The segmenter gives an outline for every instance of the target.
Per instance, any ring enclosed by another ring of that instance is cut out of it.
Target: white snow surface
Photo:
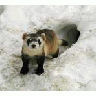
[[[28,5],[20,6],[14,6],[16,5],[10,6],[11,5],[7,6],[4,6],[3,10],[1,5],[0,8],[1,12],[0,19],[0,90],[15,91],[69,91],[87,91],[91,90],[92,91],[96,91],[96,6],[87,6],[89,5],[84,6],[70,5],[72,6],[64,5],[53,5],[55,6],[49,5],[36,5],[26,6]],[[30,64],[30,70],[28,74],[23,76],[24,75],[20,75],[20,70],[22,66],[22,61],[19,57],[21,53],[22,43],[22,34],[27,31],[30,32],[36,32],[36,30],[41,29],[47,28],[55,30],[55,33],[56,31],[58,35],[63,35],[64,33],[59,34],[59,29],[64,27],[67,24],[75,24],[80,32],[81,33],[79,38],[78,41],[69,48],[62,53],[58,58],[54,59],[50,59],[46,60],[44,64],[44,68],[45,72],[41,75],[40,76],[36,75],[33,71],[35,67],[35,64]]]

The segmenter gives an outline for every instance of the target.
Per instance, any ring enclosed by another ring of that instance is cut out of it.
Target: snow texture
[[[93,90],[91,91],[96,91],[96,6],[83,6],[79,5],[81,6],[74,5],[76,6],[60,5],[55,5],[53,6],[49,5],[43,6],[45,5],[22,6],[14,6],[16,5],[10,6],[11,5],[7,6],[0,6],[0,90],[14,91],[18,90],[19,91],[50,91],[68,91],[66,90],[73,91],[84,91]],[[80,32],[80,36],[77,42],[67,49],[61,50],[62,52],[58,58],[54,59],[46,59],[44,66],[45,71],[42,75],[38,76],[39,75],[34,74],[34,69],[36,69],[36,62],[34,61],[30,62],[30,70],[28,74],[23,76],[24,75],[20,75],[20,70],[22,66],[22,62],[20,58],[21,51],[22,45],[22,34],[27,31],[30,32],[36,32],[36,30],[48,28],[53,30],[57,33],[59,37],[63,37],[61,36],[65,34],[63,28],[68,24],[75,24]]]

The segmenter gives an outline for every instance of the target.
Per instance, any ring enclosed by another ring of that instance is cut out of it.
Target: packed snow
[[[70,5],[72,6],[64,5],[53,5],[55,6],[49,5],[34,5],[26,6],[28,5],[21,6],[9,5],[7,6],[0,6],[0,90],[15,91],[69,91],[88,91],[90,90],[95,91],[96,89],[96,6],[84,6]],[[75,24],[80,32],[80,36],[77,42],[69,47],[65,48],[61,48],[61,52],[58,58],[54,59],[50,59],[46,58],[46,60],[44,64],[44,68],[45,72],[39,76],[33,73],[36,68],[36,62],[34,61],[30,62],[30,67],[29,65],[30,70],[28,74],[23,76],[24,75],[20,75],[20,70],[22,66],[22,61],[20,57],[22,45],[22,34],[27,31],[28,32],[36,32],[36,30],[48,28],[53,30],[57,33],[59,37],[63,37],[66,38],[66,36],[64,36],[64,27],[68,24]]]

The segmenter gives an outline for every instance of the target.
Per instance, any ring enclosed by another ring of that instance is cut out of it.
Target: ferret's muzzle
[[[34,44],[32,44],[32,48],[36,48],[36,45]]]

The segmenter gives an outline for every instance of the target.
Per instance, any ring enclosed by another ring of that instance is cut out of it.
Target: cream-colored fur
[[[62,40],[60,39],[58,39],[58,43],[60,47],[62,44]]]

